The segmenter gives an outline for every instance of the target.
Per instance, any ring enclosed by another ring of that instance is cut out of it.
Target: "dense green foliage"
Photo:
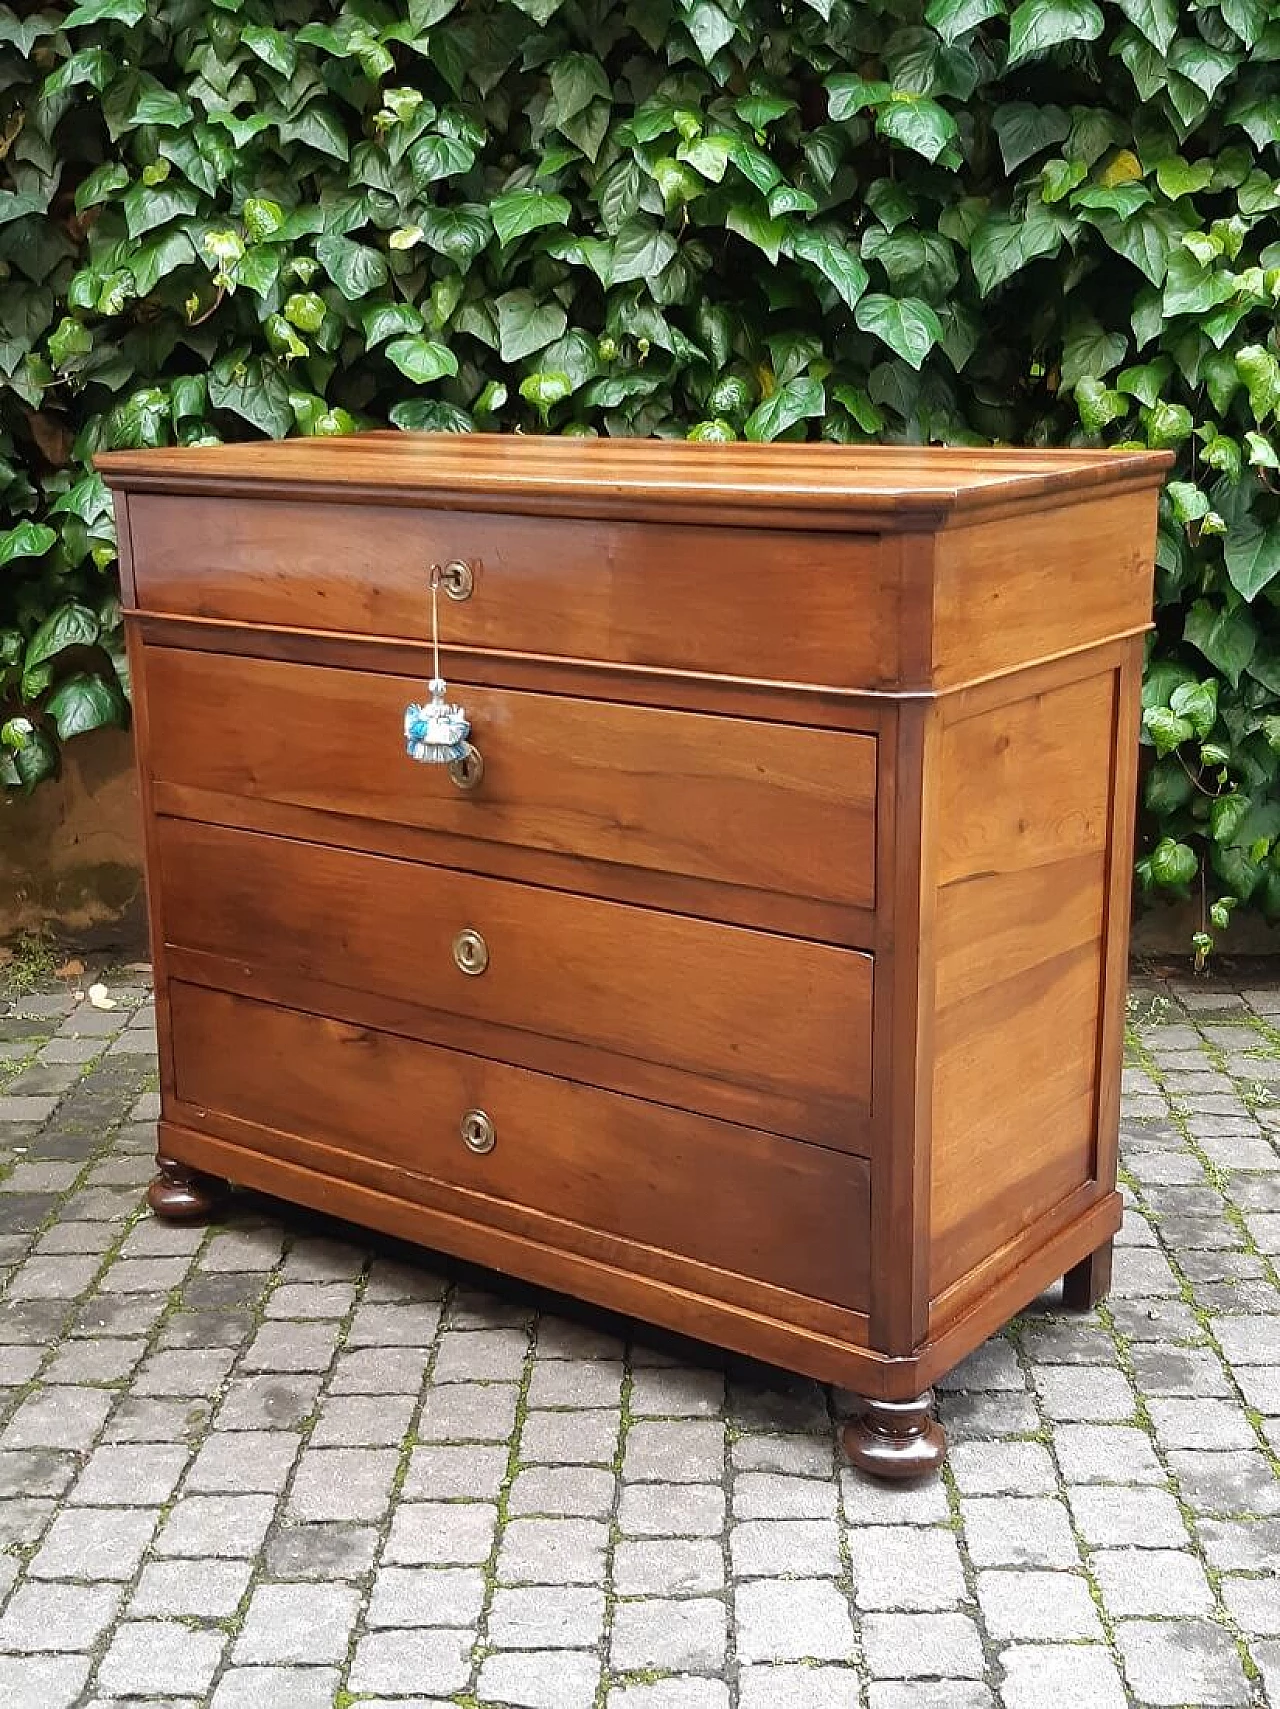
[[[1144,444],[1179,451],[1159,547],[1158,634],[1148,682],[1146,799],[1151,827],[1138,872],[1147,887],[1202,892],[1223,924],[1237,897],[1280,913],[1280,527],[1276,307],[1280,289],[1280,11],[1266,0],[1021,0],[636,0],[89,0],[67,12],[0,9],[0,770],[10,786],[30,785],[57,766],[57,738],[125,716],[109,507],[86,462],[94,450],[258,434],[341,434],[362,425],[619,434]]]

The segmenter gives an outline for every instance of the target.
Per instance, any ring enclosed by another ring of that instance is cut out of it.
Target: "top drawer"
[[[459,559],[474,569],[474,589],[465,600],[440,599],[443,644],[843,688],[873,687],[894,678],[896,593],[878,537],[623,522],[613,523],[359,505],[133,494],[128,505],[138,607],[145,611],[272,626],[424,641],[430,636],[429,566]]]

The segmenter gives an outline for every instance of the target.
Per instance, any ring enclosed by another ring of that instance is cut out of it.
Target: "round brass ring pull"
[[[482,1155],[492,1151],[496,1143],[496,1133],[493,1121],[484,1110],[472,1109],[463,1114],[459,1126],[460,1135],[467,1148],[474,1153]]]
[[[468,792],[476,790],[483,780],[485,767],[482,755],[474,745],[467,742],[461,758],[451,761],[448,766],[448,771],[451,781],[461,791]]]
[[[453,959],[460,971],[469,976],[478,976],[485,971],[489,963],[489,951],[483,936],[472,928],[465,928],[455,936],[452,946]]]
[[[459,602],[469,599],[474,589],[474,572],[471,565],[462,560],[451,560],[440,569],[440,585],[450,599]]]

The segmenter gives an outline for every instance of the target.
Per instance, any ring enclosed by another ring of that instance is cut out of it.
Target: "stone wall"
[[[45,926],[66,941],[141,949],[145,944],[140,815],[130,735],[111,728],[83,736],[66,745],[61,777],[38,787],[29,798],[0,793],[0,941]]]

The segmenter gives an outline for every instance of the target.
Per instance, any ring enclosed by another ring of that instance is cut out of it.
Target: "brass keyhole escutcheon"
[[[440,570],[440,585],[448,597],[458,603],[470,598],[474,588],[474,572],[471,565],[461,560],[450,560]]]
[[[460,791],[468,792],[476,790],[483,780],[485,767],[482,755],[473,744],[467,743],[462,757],[449,763],[448,772],[451,780]]]
[[[478,976],[485,971],[489,963],[489,951],[483,935],[471,928],[465,928],[454,937],[452,948],[454,961],[459,970],[468,976]]]
[[[485,1154],[493,1150],[496,1143],[496,1134],[493,1121],[485,1111],[478,1109],[471,1109],[463,1115],[460,1122],[460,1134],[464,1143],[469,1150],[477,1154]]]

